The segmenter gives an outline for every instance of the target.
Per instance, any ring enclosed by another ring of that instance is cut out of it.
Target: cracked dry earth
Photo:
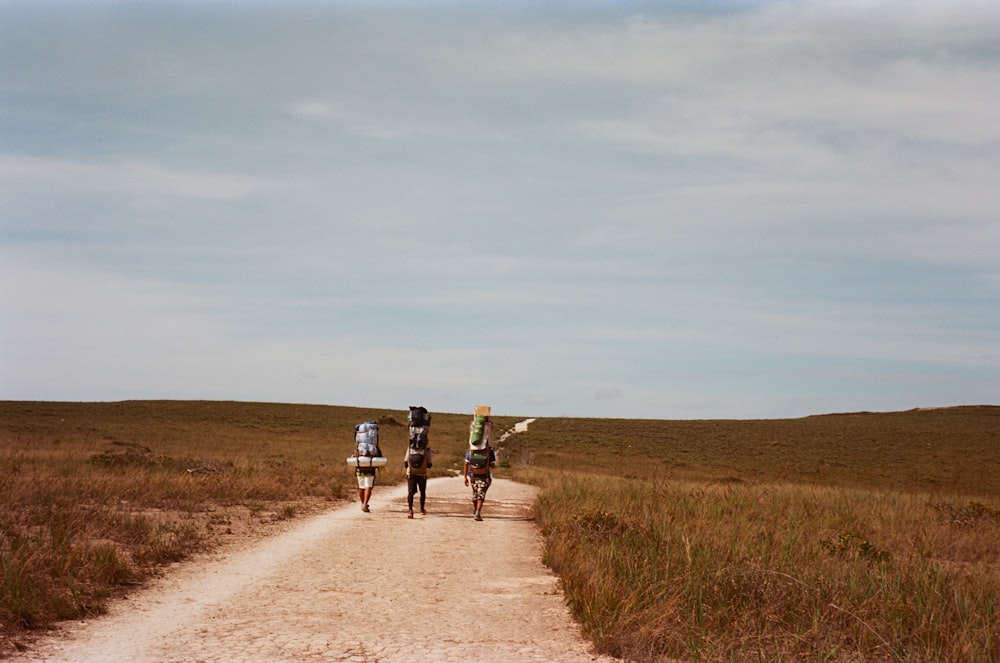
[[[474,661],[511,663],[537,661],[612,661],[592,654],[569,613],[554,575],[541,563],[542,541],[529,515],[535,488],[503,479],[494,479],[480,523],[471,518],[471,493],[460,478],[439,478],[428,481],[428,515],[406,519],[405,487],[376,487],[369,513],[362,513],[357,502],[308,518],[280,535],[200,561],[186,564],[114,606],[107,616],[84,623],[71,623],[12,660],[61,662],[324,661],[391,662],[416,661]]]

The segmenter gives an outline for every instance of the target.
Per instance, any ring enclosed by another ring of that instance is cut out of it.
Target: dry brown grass
[[[353,425],[370,418],[380,421],[382,448],[392,461],[400,461],[407,442],[406,409],[396,411],[325,406],[220,402],[139,401],[114,403],[0,402],[0,651],[18,645],[24,633],[59,620],[102,612],[111,597],[170,563],[227,542],[268,533],[284,521],[339,500],[353,499],[355,482],[344,460],[353,449]],[[434,474],[460,469],[469,415],[434,414],[431,441],[437,452]],[[392,462],[379,479],[382,484],[399,482],[403,476],[400,462]]]
[[[546,562],[560,575],[572,608],[601,651],[641,662],[674,658],[689,661],[1000,661],[1000,408],[978,407],[885,414],[836,415],[770,422],[705,421],[695,422],[544,420],[513,441],[509,452],[529,465],[515,468],[515,476],[543,486],[537,512],[546,537]]]
[[[975,406],[890,413],[848,413],[779,420],[691,420],[541,419],[531,425],[527,434],[513,438],[509,453],[515,464],[641,478],[662,478],[733,482],[781,482],[925,492],[954,492],[984,495],[1000,495],[1000,472],[988,472],[983,469],[1000,467],[1000,407]]]
[[[635,660],[768,661],[1000,661],[1000,407],[971,407],[886,414],[861,413],[769,421],[692,421],[541,419],[501,449],[502,471],[544,487],[536,510],[546,538],[546,560],[560,575],[571,606],[600,649]],[[4,647],[18,644],[27,629],[101,611],[110,597],[173,561],[252,531],[259,532],[322,505],[353,497],[355,483],[344,459],[353,447],[353,424],[369,419],[381,421],[382,448],[391,460],[379,483],[401,481],[406,411],[301,405],[205,402],[46,403],[0,402],[0,621]],[[431,440],[436,452],[434,475],[460,470],[470,414],[434,414]],[[498,433],[517,418],[496,418]]]

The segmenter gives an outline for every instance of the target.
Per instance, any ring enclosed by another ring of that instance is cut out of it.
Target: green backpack
[[[469,454],[469,464],[473,475],[485,475],[489,474],[489,468],[491,448],[486,447],[482,449],[470,449]]]

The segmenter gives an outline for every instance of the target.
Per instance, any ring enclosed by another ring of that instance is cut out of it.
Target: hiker
[[[431,417],[426,408],[422,406],[410,406],[408,415],[409,435],[409,447],[403,463],[406,471],[408,490],[408,518],[413,519],[413,502],[415,493],[419,490],[420,494],[420,514],[426,514],[425,504],[426,498],[427,471],[432,467],[432,452],[428,445],[428,433]]]
[[[487,492],[492,482],[491,469],[496,464],[496,457],[491,444],[492,440],[493,424],[490,418],[490,406],[477,406],[473,420],[470,425],[469,449],[465,456],[463,470],[465,485],[472,485],[473,495],[474,518],[478,521],[482,520],[481,513]]]
[[[496,457],[492,447],[488,446],[481,449],[471,449],[466,453],[463,471],[466,486],[472,485],[473,496],[474,516],[477,521],[482,521],[481,513],[487,492],[492,482],[491,469],[496,464]]]
[[[355,426],[355,436],[357,448],[354,455],[356,460],[355,471],[362,511],[370,512],[369,504],[378,470],[378,462],[384,465],[385,459],[378,444],[378,429],[376,421],[369,421]]]
[[[407,498],[408,508],[408,518],[412,519],[414,515],[414,498],[418,490],[420,495],[419,502],[421,515],[426,515],[426,491],[428,471],[432,466],[432,449],[428,446],[422,449],[411,448],[408,452],[404,465],[406,471],[408,490]]]

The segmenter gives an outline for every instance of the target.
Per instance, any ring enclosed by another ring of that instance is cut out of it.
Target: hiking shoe
[[[413,519],[414,517],[413,511],[412,510],[408,512],[408,519]]]
[[[367,513],[368,512],[370,511],[369,507],[367,504],[363,504],[362,507],[362,511]]]
[[[426,515],[427,511],[425,509],[421,508],[420,512],[422,515]]]
[[[475,516],[475,520],[478,521],[482,521],[483,519],[480,513],[476,511]]]

